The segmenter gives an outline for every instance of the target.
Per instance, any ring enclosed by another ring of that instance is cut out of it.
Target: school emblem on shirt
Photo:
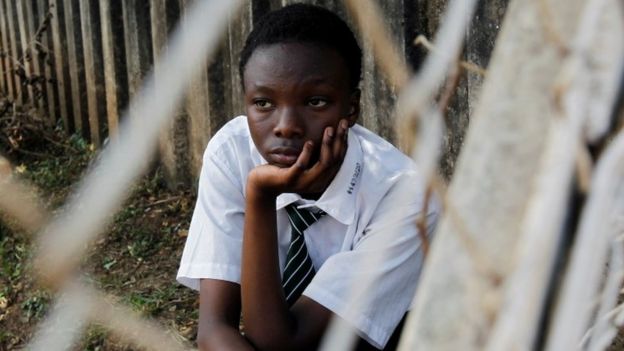
[[[358,178],[361,172],[361,167],[360,163],[356,163],[354,173],[349,184],[347,191],[348,194],[352,194]]]

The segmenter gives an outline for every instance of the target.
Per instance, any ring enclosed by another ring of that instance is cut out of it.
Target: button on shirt
[[[316,201],[304,199],[297,194],[289,193],[279,195],[276,200],[279,259],[283,270],[290,239],[290,226],[284,206],[295,203],[298,207],[324,211],[328,214],[305,231],[306,246],[317,273],[303,293],[351,324],[363,338],[378,348],[383,348],[398,323],[411,304],[423,260],[420,237],[415,222],[424,217],[430,234],[438,216],[438,203],[430,200],[425,214],[423,177],[413,162],[385,140],[359,125],[355,125],[349,130],[347,153],[339,171],[324,193]],[[245,186],[249,172],[256,166],[267,163],[257,150],[250,136],[246,117],[240,116],[230,121],[211,139],[205,152],[200,176],[198,197],[177,277],[179,282],[198,291],[200,278],[209,278],[241,283],[241,254],[245,207]],[[363,299],[353,298],[360,295],[363,288],[366,293]]]

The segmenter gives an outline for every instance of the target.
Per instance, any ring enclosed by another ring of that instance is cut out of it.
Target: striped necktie
[[[287,253],[286,264],[282,278],[282,284],[288,305],[291,306],[300,296],[315,275],[315,271],[307,250],[303,233],[307,228],[323,216],[326,212],[321,212],[316,214],[304,209],[297,209],[296,205],[292,204],[285,207],[292,227],[291,242]]]

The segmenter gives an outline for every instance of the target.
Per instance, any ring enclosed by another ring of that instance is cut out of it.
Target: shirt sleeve
[[[383,348],[397,325],[410,306],[415,292],[423,260],[421,240],[416,224],[423,214],[423,191],[410,182],[402,181],[394,186],[381,201],[369,223],[363,230],[363,235],[351,251],[343,251],[327,259],[303,294],[313,299],[327,308],[356,328],[360,336],[377,348]],[[438,214],[438,207],[436,201],[430,201],[426,215],[429,234],[433,230]]]
[[[197,201],[177,276],[178,282],[195,290],[199,290],[199,280],[203,278],[209,278],[230,281],[240,284],[242,238],[244,221],[244,197],[242,192],[241,181],[227,164],[208,152],[204,156],[204,161],[200,175]]]

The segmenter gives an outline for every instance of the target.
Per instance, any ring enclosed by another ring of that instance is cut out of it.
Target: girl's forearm
[[[239,330],[228,325],[216,325],[209,328],[211,329],[203,334],[198,335],[198,346],[201,351],[223,350],[240,351],[253,351],[254,349],[250,343],[240,334]]]
[[[248,186],[243,243],[241,288],[243,316],[247,336],[259,349],[278,349],[288,344],[296,327],[283,293],[279,265],[275,203],[275,196],[263,194],[252,187]]]

